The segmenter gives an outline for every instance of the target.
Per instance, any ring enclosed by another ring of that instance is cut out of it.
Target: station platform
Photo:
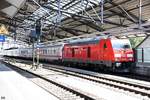
[[[7,67],[7,66],[0,62],[0,100],[59,100],[59,99],[46,91],[32,82],[30,81],[26,78],[22,76],[13,70]]]

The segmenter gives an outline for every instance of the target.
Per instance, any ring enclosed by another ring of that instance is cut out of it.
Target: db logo
[[[1,96],[1,100],[5,100],[5,96]]]

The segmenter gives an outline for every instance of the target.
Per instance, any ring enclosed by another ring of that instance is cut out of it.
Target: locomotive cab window
[[[115,49],[130,49],[131,48],[131,44],[130,44],[129,40],[118,40],[120,41],[116,40],[113,40],[112,43],[112,47]]]
[[[103,47],[104,49],[108,47],[107,46],[105,42]]]
[[[123,48],[126,49],[130,48],[130,45],[129,44],[125,44],[124,43]]]

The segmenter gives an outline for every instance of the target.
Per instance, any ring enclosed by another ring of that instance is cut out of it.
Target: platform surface
[[[11,69],[7,67],[7,66],[0,62],[0,100],[60,100],[54,96],[43,89],[27,79]]]
[[[118,89],[111,88],[108,86],[102,84],[98,84],[94,83],[93,84],[89,81],[80,79],[80,78],[75,77],[61,74],[59,74],[52,72],[49,70],[43,68],[39,69],[38,69],[35,71],[34,71],[30,69],[32,67],[22,67],[22,68],[32,72],[36,74],[39,74],[44,77],[54,81],[58,83],[60,83],[67,87],[72,88],[74,90],[76,90],[87,95],[90,95],[96,98],[96,100],[120,100],[118,99],[122,100],[149,100],[146,97],[143,99],[143,97],[139,95],[138,96],[133,93],[134,94],[127,92],[126,93],[123,89],[122,91]],[[19,65],[18,63],[17,67]],[[118,78],[119,80],[119,77]]]

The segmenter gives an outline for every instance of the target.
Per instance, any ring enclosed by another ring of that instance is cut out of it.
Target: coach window
[[[45,49],[43,50],[44,52],[45,55]]]
[[[45,54],[45,50],[43,48],[43,54]]]
[[[43,54],[45,54],[44,49],[43,50]]]
[[[45,54],[47,54],[47,50],[45,48],[44,52],[45,50]]]

